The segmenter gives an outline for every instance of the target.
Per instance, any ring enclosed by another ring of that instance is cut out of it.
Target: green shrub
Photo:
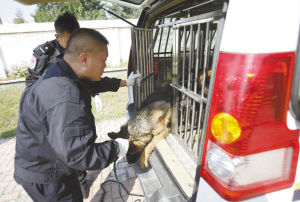
[[[27,73],[28,66],[23,64],[19,65],[13,65],[11,68],[11,70],[8,75],[8,78],[22,78],[26,77]]]

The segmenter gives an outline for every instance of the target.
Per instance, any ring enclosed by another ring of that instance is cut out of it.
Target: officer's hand
[[[118,144],[120,152],[119,151],[119,156],[125,156],[128,150],[129,146],[129,140],[127,139],[118,138],[114,140],[118,143]]]
[[[126,81],[127,86],[130,87],[128,86],[133,86],[135,82],[135,80],[140,78],[141,76],[141,75],[138,71],[135,75],[132,71],[131,73]]]
[[[96,94],[94,98],[94,101],[96,108],[97,111],[100,112],[102,108],[102,102],[99,94]]]

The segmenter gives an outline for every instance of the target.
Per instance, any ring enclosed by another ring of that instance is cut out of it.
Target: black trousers
[[[28,183],[19,178],[15,176],[24,189],[32,199],[35,202],[81,202],[84,200],[83,199],[80,186],[78,179],[76,175],[71,175],[73,176],[66,177],[61,180],[58,184],[42,184]]]

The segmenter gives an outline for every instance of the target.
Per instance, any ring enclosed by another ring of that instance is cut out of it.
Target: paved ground
[[[13,178],[14,164],[13,160],[15,151],[15,138],[11,138],[7,139],[0,139],[0,202],[10,201],[11,202],[17,202],[21,201],[28,202],[32,201],[20,185],[16,184]],[[88,199],[84,200],[84,202],[99,202],[103,196],[104,198],[103,202],[122,202],[119,192],[119,187],[117,183],[109,182],[104,184],[103,187],[105,191],[105,195],[100,186],[100,184],[107,180],[115,180],[113,169],[113,165],[111,165],[100,172],[96,171],[92,171],[88,173],[90,181],[92,183],[90,195]],[[124,157],[117,162],[116,167],[118,179],[122,182],[128,191],[132,194],[137,194],[142,195],[143,193],[136,175],[136,171],[134,165],[128,165]],[[118,131],[121,125],[126,122],[126,117],[114,120],[106,120],[97,124],[97,131],[98,137],[97,142],[101,142],[107,139],[107,133],[111,131]],[[121,191],[124,201],[133,202],[141,202],[145,201],[145,197],[130,196],[122,189]]]

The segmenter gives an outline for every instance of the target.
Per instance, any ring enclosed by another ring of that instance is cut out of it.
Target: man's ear
[[[58,42],[60,39],[59,33],[58,35],[56,32],[55,37]]]
[[[87,63],[88,57],[87,53],[81,53],[79,56],[79,61],[81,65],[82,66],[87,67]]]

